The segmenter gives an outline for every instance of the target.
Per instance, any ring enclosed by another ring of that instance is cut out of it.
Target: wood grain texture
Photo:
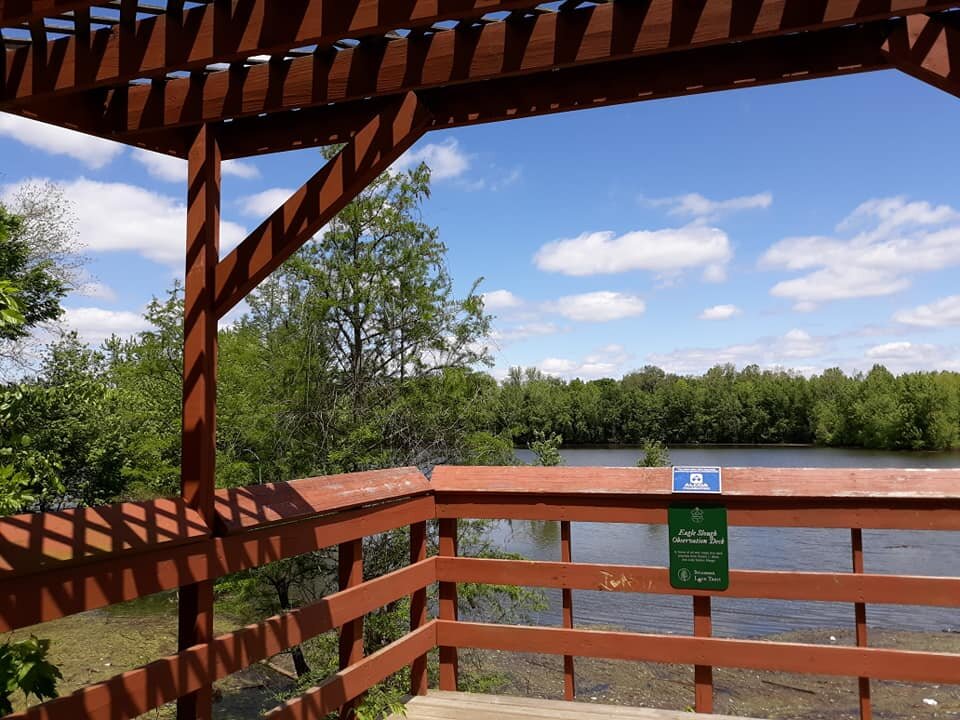
[[[357,697],[377,683],[411,663],[416,658],[426,653],[436,645],[436,621],[431,621],[426,625],[365,658],[349,668],[341,671],[322,684],[283,704],[265,715],[265,720],[313,720],[324,717],[329,713]]]
[[[956,500],[840,499],[762,498],[723,496],[723,502],[728,510],[729,525],[768,527],[799,527],[848,529],[852,526],[867,529],[934,530],[960,531],[960,504]],[[675,501],[674,496],[613,495],[599,494],[583,497],[573,494],[559,495],[508,493],[456,493],[437,492],[437,518],[505,519],[655,524],[666,524],[668,504]]]
[[[76,92],[92,88],[121,85],[137,79],[160,77],[174,68],[181,70],[201,69],[210,64],[240,61],[252,56],[286,52],[292,48],[311,45],[328,46],[344,38],[371,37],[402,28],[424,28],[443,20],[473,18],[488,12],[501,12],[535,6],[539,0],[417,0],[403,4],[392,0],[287,0],[281,12],[274,12],[270,0],[236,0],[228,13],[220,3],[188,8],[179,21],[164,14],[145,18],[131,26],[120,25],[96,30],[87,37],[62,37],[48,41],[41,54],[30,46],[9,52],[7,80],[0,101],[13,101]],[[4,10],[0,0],[0,18]]]
[[[16,515],[0,517],[0,580],[32,574],[121,554],[133,554],[174,547],[207,537],[211,534],[200,514],[179,497],[90,508],[78,508],[52,512]]]
[[[920,16],[909,18],[891,34],[884,46],[884,51],[893,65],[904,72],[955,96],[960,97],[960,25],[948,18]]]
[[[430,115],[414,93],[408,93],[372,115],[357,134],[311,178],[220,262],[216,278],[216,305],[218,317],[222,317],[317,232],[419,139],[428,127]]]
[[[960,469],[943,469],[751,468],[731,467],[722,469],[723,499],[734,497],[816,499],[839,498],[960,500]],[[431,476],[432,487],[438,493],[448,494],[459,493],[511,493],[560,495],[567,493],[585,497],[610,495],[649,496],[672,496],[671,468],[559,467],[538,467],[526,466],[502,467],[438,466]]]
[[[644,101],[830,77],[888,69],[892,67],[880,50],[887,33],[883,27],[853,27],[756,40],[746,44],[724,45],[637,58],[492,79],[479,86],[462,83],[418,92],[434,115],[432,129],[452,128]],[[390,98],[380,98],[272,113],[263,117],[238,118],[224,125],[221,138],[225,157],[239,157],[339,143],[348,140],[375,110]],[[136,133],[118,136],[129,140],[156,136]]]
[[[730,587],[723,591],[679,590],[671,587],[667,568],[656,567],[539,561],[436,557],[439,582],[451,581],[490,584],[518,584],[529,587],[640,593],[811,601],[881,604],[909,604],[944,607],[960,607],[960,578],[843,573],[743,570],[731,569]]]
[[[290,525],[274,525],[229,537],[198,540],[171,548],[161,547],[149,552],[125,554],[85,563],[60,567],[45,572],[7,579],[0,586],[0,631],[7,631],[142,597],[188,584],[209,580],[285,558],[435,518],[433,498],[427,496],[312,518]]]
[[[896,16],[904,12],[930,9],[929,3],[904,3],[905,10],[894,12],[875,6],[852,0],[830,3],[843,9],[826,19],[822,4],[767,0],[747,4],[716,0],[694,5],[679,4],[671,0],[654,0],[650,3],[589,6],[560,13],[549,13],[399,39],[383,45],[362,46],[325,57],[298,58],[288,62],[213,73],[202,79],[184,79],[127,88],[109,99],[106,114],[115,132],[173,127],[299,107],[303,108],[385,95],[394,95],[457,83],[470,83],[567,67],[762,38]],[[937,3],[938,9],[957,3]]]
[[[643,634],[504,625],[437,620],[437,639],[440,645],[527,653],[570,654],[586,657],[739,668],[843,676],[867,676],[878,679],[956,684],[960,678],[960,655],[956,654],[759,641]]]
[[[9,717],[13,720],[62,720],[66,718],[84,718],[88,720],[116,720],[121,717],[135,717],[201,688],[253,664],[349,622],[433,582],[434,575],[433,560],[427,560],[327,597],[320,601],[215,638],[212,642],[199,645],[99,683],[92,684],[71,694]]]
[[[217,490],[215,498],[218,534],[229,535],[277,523],[296,521],[313,516],[385,501],[428,493],[431,487],[417,467],[392,469],[308,478],[287,482]]]
[[[590,703],[574,703],[536,698],[527,698],[433,690],[427,696],[412,699],[406,703],[404,714],[391,716],[390,720],[491,720],[691,720],[688,712],[618,706]],[[701,715],[702,720],[734,720],[732,716]],[[749,720],[741,717],[736,720]]]

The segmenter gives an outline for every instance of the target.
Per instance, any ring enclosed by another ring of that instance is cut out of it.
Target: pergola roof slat
[[[798,34],[783,38],[770,38],[733,46],[711,47],[663,56],[655,56],[486,81],[481,92],[474,85],[458,85],[420,92],[421,97],[434,116],[433,129],[450,128],[649,100],[887,69],[891,67],[882,53],[883,27],[848,27],[815,34]],[[380,98],[241,119],[222,125],[219,137],[224,158],[234,158],[346,142],[388,98]]]
[[[397,40],[381,47],[360,46],[324,57],[304,58],[237,71],[213,73],[205,77],[130,88],[115,93],[107,109],[108,126],[119,132],[159,129],[413,91],[459,83],[470,83],[573,66],[785,34],[847,24],[863,19],[865,5],[860,2],[831,3],[827,12],[820,3],[797,4],[786,0],[762,0],[748,13],[735,13],[731,1],[708,3],[702,14],[668,0],[653,0],[648,6],[619,3],[586,7],[564,13],[547,13],[512,22],[498,22],[467,30],[447,30],[431,35]],[[901,0],[887,3],[902,14],[955,3]],[[868,5],[868,18],[888,18],[896,12],[877,12],[874,5]],[[845,16],[836,8],[845,6]]]
[[[181,23],[162,15],[142,19],[129,32],[122,27],[99,29],[90,42],[88,55],[81,63],[78,44],[71,37],[50,41],[49,62],[37,69],[34,47],[8,53],[6,78],[0,98],[0,102],[17,100],[24,101],[44,95],[73,92],[100,86],[122,85],[138,78],[162,76],[170,71],[201,68],[216,63],[242,60],[250,56],[279,53],[308,45],[332,45],[346,37],[383,36],[397,29],[432,24],[439,20],[477,17],[485,13],[534,6],[543,0],[418,0],[400,4],[392,0],[303,0],[298,8],[286,7],[279,14],[269,0],[252,0],[242,13],[227,14],[212,4],[187,10]]]

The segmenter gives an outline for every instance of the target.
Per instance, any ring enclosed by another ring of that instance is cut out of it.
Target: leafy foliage
[[[560,435],[553,434],[548,437],[542,431],[534,431],[534,439],[530,442],[529,449],[536,455],[539,465],[547,467],[562,465],[563,459],[559,450],[560,446],[562,445],[563,439]]]
[[[639,445],[651,442],[670,444],[722,443],[737,444],[815,443],[820,445],[902,450],[941,450],[960,446],[960,374],[951,372],[918,372],[895,376],[880,365],[865,374],[848,375],[835,368],[809,378],[786,370],[760,370],[756,365],[739,369],[723,364],[700,376],[676,376],[650,366],[624,376],[621,380],[565,381],[533,370],[512,369],[500,389],[495,420],[487,431],[512,437],[517,444],[532,446],[539,436],[560,435],[569,444],[616,444]]]
[[[69,287],[57,273],[53,261],[47,258],[37,257],[28,240],[22,233],[23,221],[0,206],[0,282],[5,283],[0,289],[3,298],[0,302],[0,341],[14,341],[25,337],[31,328],[44,321],[56,319],[63,312],[60,303]],[[21,320],[9,313],[19,313]],[[9,304],[15,295],[15,305]]]
[[[671,465],[671,460],[669,450],[665,444],[658,440],[646,441],[642,444],[642,454],[638,462],[638,467],[666,467]]]
[[[0,713],[5,715],[14,711],[10,697],[19,690],[27,701],[32,696],[40,700],[57,697],[56,684],[62,677],[60,670],[47,660],[51,642],[31,636],[28,640],[0,645]]]

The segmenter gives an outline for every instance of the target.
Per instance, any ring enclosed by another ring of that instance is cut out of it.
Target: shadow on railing
[[[224,635],[13,716],[19,718],[133,718],[330,630],[341,628],[341,649],[357,645],[364,615],[405,597],[412,597],[410,633],[366,658],[353,652],[341,656],[341,671],[319,686],[273,710],[268,718],[320,717],[348,703],[402,667],[412,666],[411,693],[426,692],[426,652],[440,647],[440,689],[456,689],[458,647],[565,655],[567,697],[572,698],[575,655],[695,665],[695,698],[698,711],[712,710],[714,665],[860,677],[861,714],[870,717],[869,678],[960,683],[960,655],[868,648],[864,609],[869,602],[960,607],[960,579],[863,573],[861,530],[867,528],[960,530],[960,471],[727,469],[722,499],[731,525],[850,528],[853,563],[850,573],[731,570],[728,590],[677,590],[671,586],[667,568],[571,563],[569,525],[562,534],[566,563],[457,558],[457,520],[479,518],[666,524],[670,502],[669,469],[531,468],[440,468],[427,480],[415,469],[391,470],[218,491],[216,527],[208,530],[198,515],[176,499],[0,519],[0,630],[10,630],[209,579],[327,547],[341,546],[341,562],[356,566],[362,537],[410,526],[410,565],[367,582],[341,569],[341,591],[311,604]],[[855,606],[858,648],[710,637],[712,596],[846,602]],[[684,594],[693,597],[694,636],[575,630],[567,590]],[[564,589],[564,628],[520,627],[457,621],[457,584],[469,582]],[[426,522],[439,519],[439,557],[426,557]],[[426,589],[439,581],[439,618],[427,620]]]

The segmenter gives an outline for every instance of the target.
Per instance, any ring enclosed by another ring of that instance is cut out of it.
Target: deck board
[[[406,716],[394,715],[390,720],[500,720],[606,720],[612,718],[618,720],[688,720],[692,716],[688,712],[550,700],[441,691],[430,691],[428,695],[411,698],[406,705]],[[706,720],[734,720],[731,716],[701,715]]]

